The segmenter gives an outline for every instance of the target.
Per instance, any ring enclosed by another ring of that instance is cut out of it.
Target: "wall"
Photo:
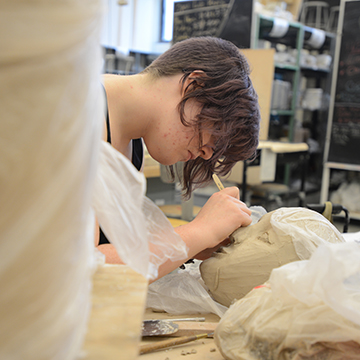
[[[161,18],[161,10],[162,0],[128,0],[126,5],[118,5],[118,0],[107,0],[108,7],[108,11],[104,21],[102,41],[102,45],[116,49],[120,52],[127,55],[131,51],[154,54],[160,54],[169,48],[170,44],[160,42]]]

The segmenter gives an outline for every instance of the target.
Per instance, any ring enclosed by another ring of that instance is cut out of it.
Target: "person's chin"
[[[160,163],[165,166],[168,166],[175,165],[177,162],[172,161],[168,160],[169,161],[163,160],[165,161],[161,161]]]

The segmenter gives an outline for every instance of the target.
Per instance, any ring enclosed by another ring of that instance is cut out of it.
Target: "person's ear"
[[[200,77],[204,77],[205,76],[205,72],[202,70],[195,70],[191,72],[189,76],[191,78],[195,78],[195,79]]]
[[[192,83],[192,85],[194,88],[199,87],[203,87],[205,83],[204,81],[206,76],[205,72],[201,70],[193,70],[189,75],[187,79],[188,84]]]

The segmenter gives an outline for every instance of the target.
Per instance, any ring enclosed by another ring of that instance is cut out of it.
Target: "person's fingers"
[[[239,189],[236,187],[229,187],[222,190],[220,191],[232,197],[235,203],[237,203],[241,208],[244,211],[248,214],[251,215],[251,211],[247,206],[245,203],[240,200],[239,199]]]
[[[234,186],[230,187],[227,187],[220,191],[221,192],[231,196],[235,198],[240,199],[240,192],[238,187]]]

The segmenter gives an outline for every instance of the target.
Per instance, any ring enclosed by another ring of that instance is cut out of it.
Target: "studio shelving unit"
[[[287,21],[287,26],[282,35],[277,34],[274,36],[273,30],[276,23],[286,21],[261,14],[253,14],[251,42],[251,48],[262,48],[261,41],[263,40],[267,41],[267,45],[276,48],[278,44],[282,44],[294,54],[292,63],[280,63],[275,60],[274,67],[274,80],[278,77],[283,79],[291,83],[291,97],[288,108],[284,109],[272,108],[270,112],[271,116],[269,127],[269,140],[281,141],[296,142],[296,128],[298,124],[302,124],[306,127],[310,137],[319,142],[319,154],[316,154],[318,177],[320,180],[322,170],[321,159],[323,155],[325,140],[326,126],[329,108],[325,105],[321,109],[311,110],[302,107],[302,100],[303,92],[301,88],[305,78],[315,87],[322,89],[325,99],[330,97],[330,93],[332,76],[332,65],[327,69],[320,69],[315,66],[303,66],[301,59],[302,50],[316,51],[320,54],[325,53],[334,57],[336,36],[332,33],[320,31],[298,22],[294,21]],[[314,42],[311,41],[313,35],[320,32],[324,37],[324,42],[318,47],[314,47]],[[289,183],[289,175],[290,169],[286,166],[285,173],[285,183]],[[271,121],[271,119],[277,119],[277,122]],[[318,187],[322,186],[319,182]]]

